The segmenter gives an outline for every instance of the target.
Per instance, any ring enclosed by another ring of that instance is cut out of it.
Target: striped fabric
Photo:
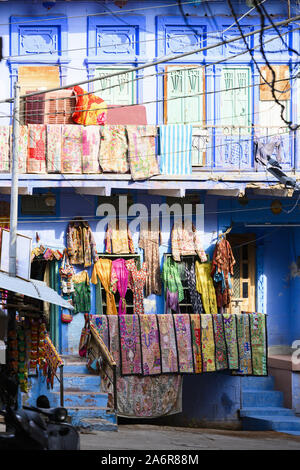
[[[174,124],[169,124],[160,126],[160,168],[162,174],[173,175],[178,175],[191,174],[192,172],[191,158],[192,152],[192,125]]]

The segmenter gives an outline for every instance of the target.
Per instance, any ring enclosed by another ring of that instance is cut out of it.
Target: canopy
[[[45,282],[40,281],[32,279],[28,281],[15,277],[10,276],[4,272],[0,272],[0,289],[2,289],[10,291],[43,301],[69,309],[73,310],[74,308],[69,302],[65,300],[53,289],[48,287]]]

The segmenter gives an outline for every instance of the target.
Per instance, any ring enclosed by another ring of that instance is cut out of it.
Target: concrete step
[[[300,432],[300,419],[292,416],[277,416],[259,415],[261,416],[244,417],[242,420],[242,424],[243,430],[261,430],[259,431],[268,430],[272,430],[281,432],[283,430],[295,431]]]
[[[66,408],[79,406],[80,407],[86,406],[93,407],[105,407],[107,403],[107,395],[106,393],[90,391],[70,391],[66,390],[64,394],[64,405]],[[57,391],[52,393],[53,400],[54,406],[60,406],[60,392]]]
[[[250,390],[268,390],[272,391],[274,388],[274,377],[270,376],[266,376],[268,377],[242,377],[242,385],[243,391]]]
[[[278,391],[260,390],[261,391],[253,390],[247,390],[242,392],[242,408],[247,407],[282,407],[283,403],[283,396],[282,392]]]
[[[100,384],[101,380],[99,375],[86,374],[74,373],[63,373],[64,387],[65,394],[68,391],[100,391]],[[59,391],[60,383],[56,380],[54,383],[53,391]]]
[[[283,430],[282,430],[279,431],[282,433],[289,434],[291,435],[300,436],[300,431]]]
[[[116,424],[117,420],[115,414],[110,412],[106,407],[95,407],[91,408],[87,407],[67,407],[67,410],[70,417],[74,426],[80,426],[81,420],[86,420],[90,421],[92,419],[104,419],[112,423],[112,424]]]
[[[288,408],[278,407],[243,407],[240,411],[239,413],[241,418],[249,416],[253,416],[258,417],[262,415],[275,416],[294,416],[294,411]]]
[[[117,424],[102,418],[86,418],[82,419],[81,418],[80,425],[81,427],[92,430],[105,431],[118,431],[118,427]]]

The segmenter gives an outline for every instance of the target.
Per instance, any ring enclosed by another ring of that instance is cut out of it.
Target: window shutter
[[[240,126],[249,126],[251,123],[250,108],[249,104],[250,100],[250,93],[249,89],[250,81],[249,69],[237,69],[235,72],[235,86],[239,88],[235,93],[235,125]]]
[[[184,80],[184,76],[182,68],[171,66],[166,67],[167,74],[165,76],[165,95],[166,101],[164,102],[165,106],[164,110],[165,122],[167,124],[184,123],[184,104],[182,96],[184,95],[185,85]]]
[[[285,101],[290,99],[290,86],[289,77],[290,79],[289,66],[287,65],[272,65],[272,69],[274,70],[275,74],[275,79],[274,88],[276,89],[275,94],[276,98],[281,101]],[[264,82],[262,78],[260,80],[260,101],[267,101],[274,100],[271,87]],[[266,65],[260,67],[260,71],[263,76],[267,82],[271,84],[273,80],[273,76],[272,72],[269,67]]]
[[[234,101],[235,99],[234,94],[234,90],[233,90],[235,82],[235,76],[234,69],[230,68],[225,68],[227,69],[223,69],[221,79],[221,88],[220,99],[221,125],[233,125],[234,123],[235,105]]]
[[[134,73],[130,72],[112,77],[106,79],[106,75],[114,72],[121,71],[119,72],[126,70],[122,68],[117,69],[113,68],[99,68],[95,70],[95,77],[99,76],[102,79],[94,83],[94,93],[103,99],[107,104],[116,105],[127,105],[136,104],[136,82],[134,82]]]
[[[251,126],[250,103],[250,69],[245,67],[229,67],[223,69],[221,80],[221,92],[220,104],[221,110],[221,121],[222,125],[235,126]]]

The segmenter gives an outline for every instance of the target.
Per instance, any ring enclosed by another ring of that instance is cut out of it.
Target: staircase
[[[87,370],[86,363],[86,359],[83,359],[78,356],[72,356],[68,355],[62,357],[64,362],[64,406],[67,410],[71,418],[71,422],[74,426],[91,430],[110,431],[117,431],[117,420],[115,413],[107,411],[107,394],[100,391],[100,385],[101,379],[99,375],[94,375]],[[60,406],[60,385],[58,380],[54,380],[54,387],[51,393],[51,406]]]
[[[296,416],[292,409],[283,407],[283,396],[282,392],[274,390],[274,379],[271,375],[267,377],[244,377],[242,380],[242,407],[240,411],[240,416],[242,420],[242,430],[253,430],[257,431],[272,430],[279,432],[295,435],[300,435],[300,418]]]

